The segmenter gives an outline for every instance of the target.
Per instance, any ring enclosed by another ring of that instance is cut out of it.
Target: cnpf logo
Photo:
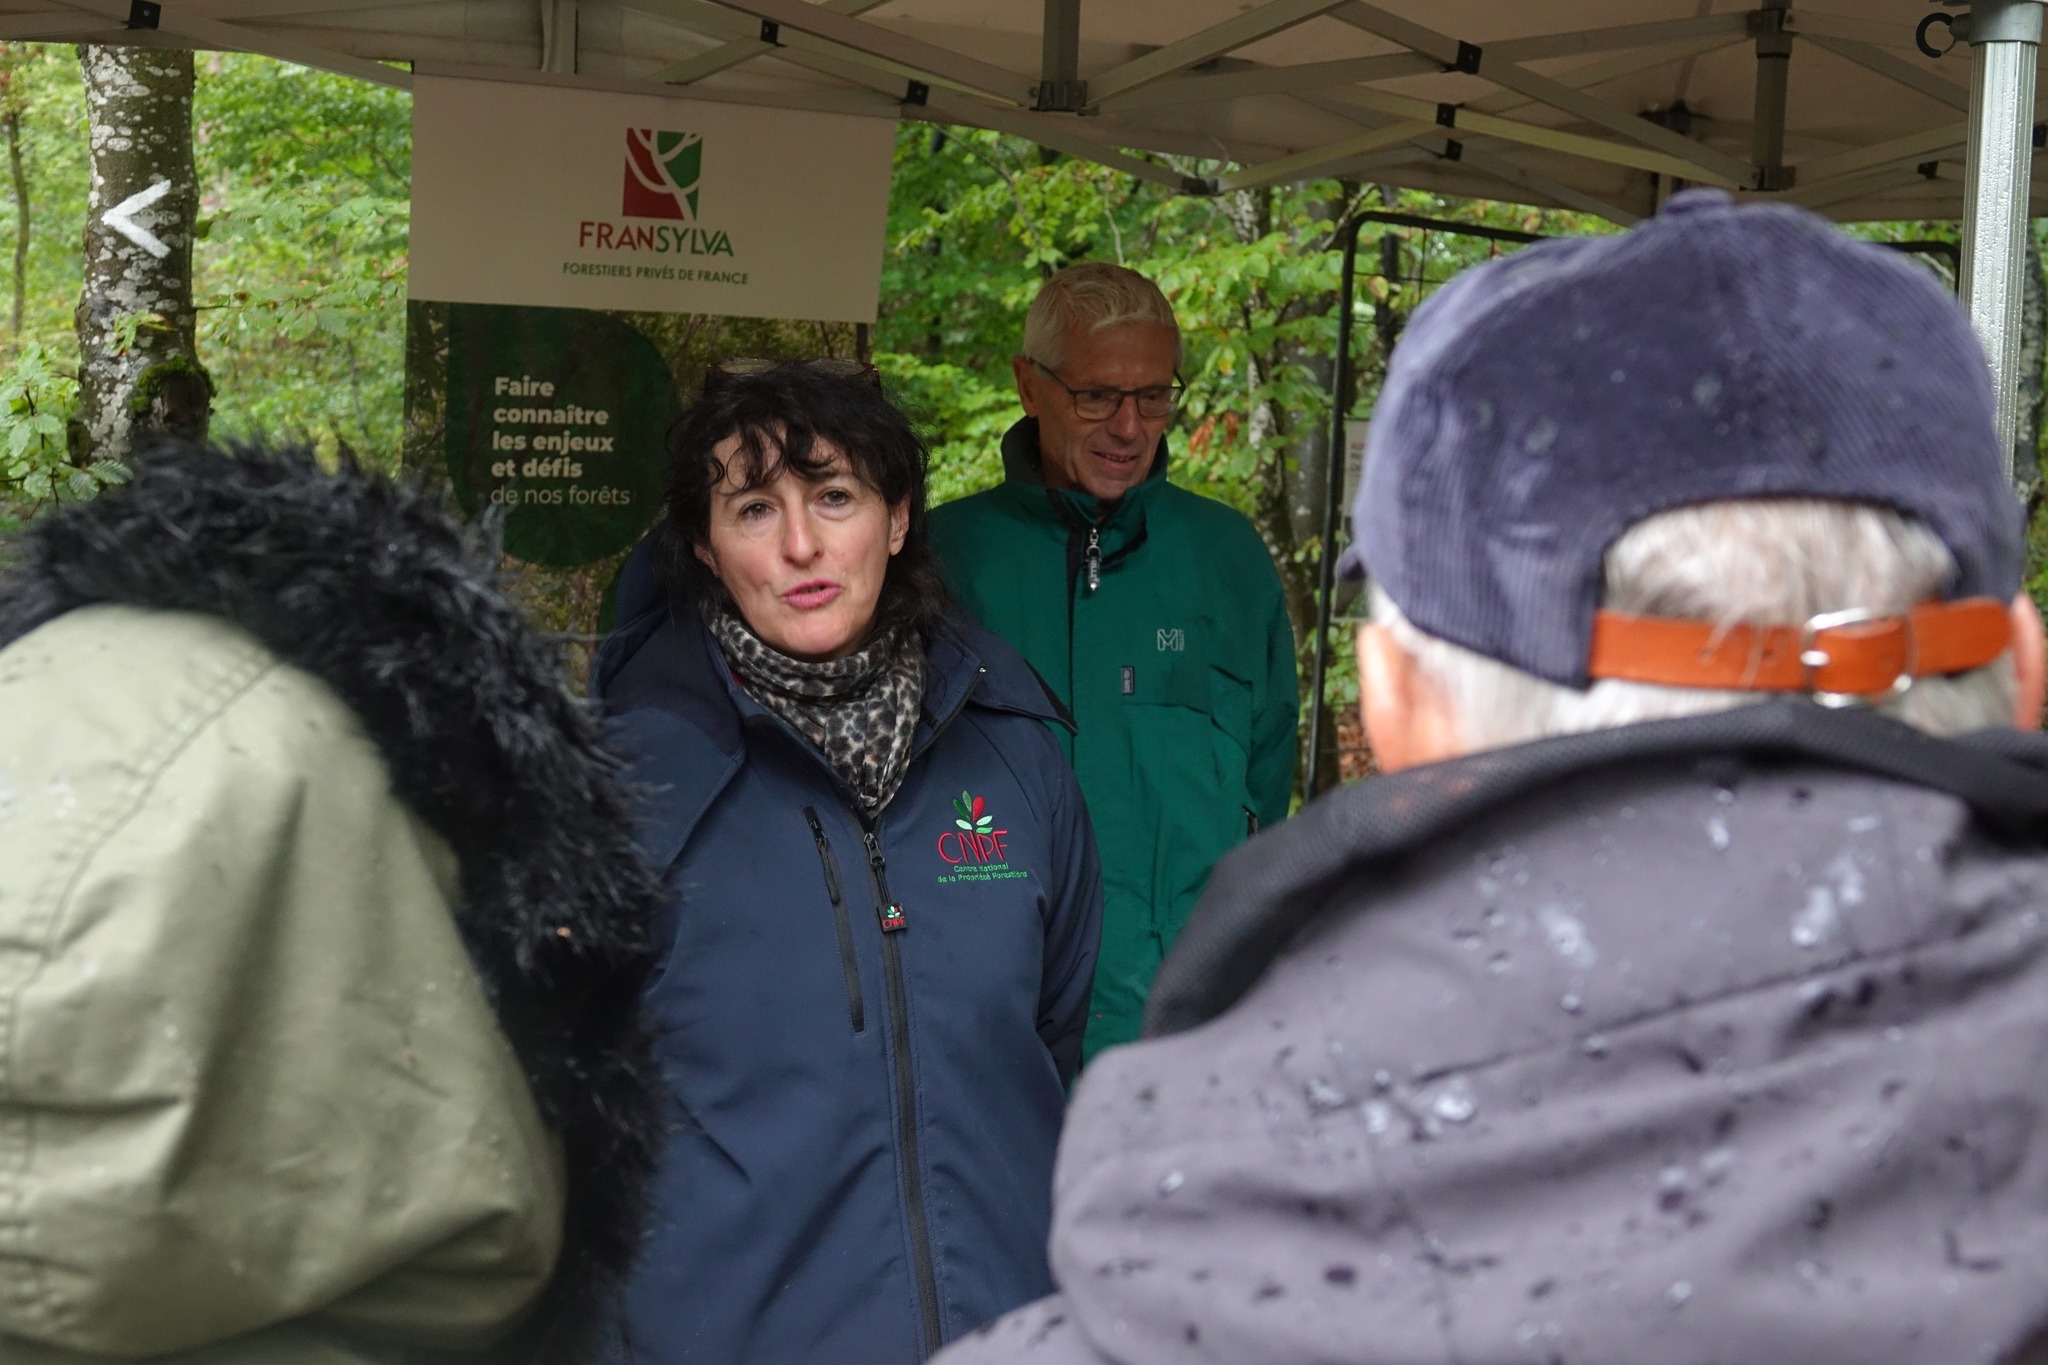
[[[937,850],[941,858],[951,865],[971,864],[975,865],[998,864],[1007,861],[1002,841],[1010,831],[994,828],[992,815],[988,814],[985,799],[964,791],[953,802],[956,829],[944,832],[939,836]]]
[[[703,145],[702,134],[629,127],[626,131],[626,146],[622,214],[627,217],[665,219],[688,222],[696,220]]]

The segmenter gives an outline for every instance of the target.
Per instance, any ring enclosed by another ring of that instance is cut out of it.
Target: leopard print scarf
[[[729,609],[708,612],[710,628],[735,674],[751,696],[797,729],[819,752],[869,815],[879,810],[895,795],[906,775],[923,698],[926,661],[913,636],[899,630],[883,631],[856,653],[825,663],[793,659],[763,642]]]

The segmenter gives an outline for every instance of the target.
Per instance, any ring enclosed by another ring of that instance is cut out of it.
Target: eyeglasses
[[[1133,399],[1139,416],[1149,419],[1170,417],[1176,410],[1184,389],[1178,378],[1174,384],[1136,389],[1101,388],[1095,387],[1077,389],[1069,385],[1043,363],[1033,360],[1035,366],[1069,395],[1076,415],[1085,421],[1102,421],[1114,417],[1126,398]]]
[[[704,388],[708,392],[724,381],[761,375],[786,367],[797,367],[840,378],[864,380],[880,390],[882,378],[877,368],[868,362],[846,357],[823,357],[804,360],[796,360],[761,357],[737,357],[714,362],[705,373]]]

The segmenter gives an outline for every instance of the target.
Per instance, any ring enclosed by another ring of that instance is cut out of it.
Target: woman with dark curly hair
[[[926,448],[865,367],[822,361],[732,366],[714,373],[675,435],[666,519],[638,557],[644,587],[622,593],[622,627],[600,655],[596,685],[650,800],[642,846],[673,889],[646,1007],[674,1110],[649,1235],[626,1299],[625,1334],[633,1362],[910,1365],[972,1327],[1051,1289],[1045,1257],[1052,1161],[1068,1083],[1076,1072],[1097,943],[1101,881],[1081,795],[1050,731],[1058,709],[1019,656],[951,608],[926,535]]]

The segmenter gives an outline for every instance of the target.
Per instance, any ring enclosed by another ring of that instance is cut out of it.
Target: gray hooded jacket
[[[1059,1156],[1051,1259],[1063,1293],[1000,1320],[944,1355],[944,1365],[1179,1365],[1183,1362],[1533,1365],[1880,1365],[2048,1361],[2048,925],[2048,741],[2009,730],[1938,742],[1877,716],[1775,701],[1715,716],[1546,741],[1372,780],[1336,794],[1227,859],[1153,993],[1147,1041],[1106,1053],[1081,1080]]]

